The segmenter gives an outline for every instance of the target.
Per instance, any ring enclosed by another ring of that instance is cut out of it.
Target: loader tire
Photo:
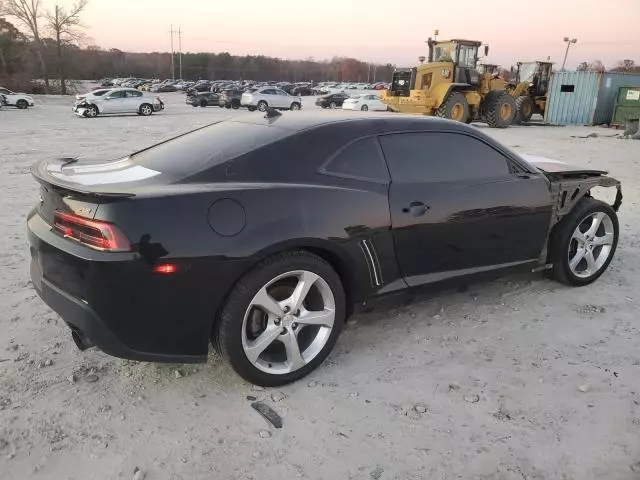
[[[490,91],[484,101],[485,105],[485,119],[488,125],[492,128],[506,128],[513,123],[517,111],[515,99],[506,91],[497,91]]]
[[[461,122],[466,123],[470,117],[469,112],[469,106],[464,94],[457,92],[451,92],[436,111],[438,117],[450,119]]]
[[[516,116],[516,123],[525,123],[530,121],[532,117],[534,110],[535,106],[533,101],[531,97],[527,96],[521,96],[515,99],[517,111]]]

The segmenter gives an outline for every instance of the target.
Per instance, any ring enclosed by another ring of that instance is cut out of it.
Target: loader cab
[[[455,83],[463,83],[473,85],[477,85],[480,80],[480,74],[477,68],[478,58],[478,49],[481,45],[481,42],[468,40],[457,39],[439,42],[435,41],[430,38],[427,43],[429,47],[429,62],[437,62],[435,63],[449,62],[453,64],[453,74],[452,81]],[[485,45],[485,57],[488,53],[488,47]]]
[[[551,76],[552,66],[551,62],[534,61],[536,62],[518,62],[517,67],[517,83],[528,82],[530,83],[529,94],[534,97],[545,96],[547,93]]]

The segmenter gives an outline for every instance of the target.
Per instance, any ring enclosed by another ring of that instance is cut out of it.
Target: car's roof
[[[435,117],[422,116],[383,112],[363,114],[359,112],[337,111],[327,112],[320,110],[313,111],[283,112],[280,116],[270,119],[265,119],[263,115],[257,115],[253,113],[234,117],[227,120],[244,123],[270,125],[274,127],[294,131],[300,131],[333,124],[339,126],[349,123],[357,123],[363,127],[371,126],[371,134],[383,131],[430,130],[445,127],[449,130],[460,131],[468,131],[474,128],[462,123]]]

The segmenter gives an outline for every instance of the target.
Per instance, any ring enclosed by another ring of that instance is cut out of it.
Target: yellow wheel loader
[[[509,92],[516,100],[517,110],[515,120],[517,123],[521,123],[530,121],[532,115],[538,113],[544,117],[546,107],[548,90],[552,71],[552,62],[535,61],[533,62],[518,62],[517,67],[516,84],[509,87]]]
[[[488,69],[481,73],[477,70],[478,52],[482,42],[458,39],[446,41],[434,41],[430,37],[428,41],[429,51],[428,62],[412,68],[398,69],[394,72],[390,88],[382,92],[380,98],[393,112],[433,115],[468,123],[474,120],[484,120],[492,127],[505,128],[513,122],[516,112],[515,98],[506,91],[507,84]],[[488,46],[484,46],[485,57],[488,53]]]

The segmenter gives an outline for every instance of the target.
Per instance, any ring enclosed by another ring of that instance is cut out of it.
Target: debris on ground
[[[264,403],[260,401],[256,401],[250,405],[259,413],[276,428],[282,428],[282,420],[280,416],[270,407]]]
[[[176,379],[179,379],[184,377],[184,373],[179,369],[177,369],[174,371],[174,375]]]
[[[590,386],[588,384],[584,384],[579,386],[578,385],[578,390],[581,392],[585,393],[589,391],[590,390]]]
[[[75,374],[71,374],[71,375],[67,377],[67,381],[69,381],[69,383],[75,383],[76,379],[76,378]]]
[[[318,384],[318,382],[314,381],[310,381],[307,386],[311,388],[316,387]]]
[[[503,410],[501,408],[493,414],[494,418],[501,421],[507,421],[512,419],[511,415],[507,412]]]
[[[464,400],[469,403],[478,403],[480,399],[480,398],[477,394],[473,394],[471,395],[466,395],[464,396]]]
[[[419,403],[414,406],[414,410],[418,413],[426,413],[427,411],[427,407],[425,404]]]
[[[286,395],[282,392],[275,392],[271,394],[271,397],[272,401],[277,402],[279,402],[286,398]]]
[[[370,477],[374,480],[379,480],[384,472],[384,469],[379,465],[377,465],[374,470],[373,469],[370,473]]]
[[[270,431],[264,429],[259,431],[259,437],[262,438],[270,438],[272,435]]]
[[[87,382],[92,383],[94,383],[98,381],[99,379],[98,375],[94,374],[90,374],[86,376],[86,378]]]
[[[145,474],[140,468],[136,466],[134,469],[133,474],[132,480],[143,480],[145,476]]]

